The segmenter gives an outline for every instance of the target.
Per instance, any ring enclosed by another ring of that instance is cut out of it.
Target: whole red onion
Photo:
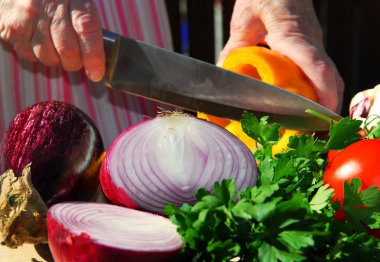
[[[17,114],[7,129],[2,146],[0,171],[12,169],[17,177],[21,176],[22,170],[31,162],[31,175],[32,183],[48,206],[61,201],[76,199],[91,199],[99,190],[98,173],[104,149],[102,140],[97,128],[91,119],[80,109],[70,104],[58,101],[48,101],[34,104]]]

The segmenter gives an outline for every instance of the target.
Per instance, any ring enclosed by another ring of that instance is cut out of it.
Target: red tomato
[[[364,139],[366,140],[361,140],[349,146],[333,156],[327,166],[323,178],[324,182],[329,184],[331,188],[334,188],[335,193],[332,199],[334,200],[338,200],[343,203],[344,192],[343,191],[345,180],[349,181],[353,178],[360,178],[362,183],[361,191],[372,186],[380,186],[380,139]]]
[[[334,157],[340,153],[340,151],[334,150],[329,150],[327,157],[327,162],[330,163]]]
[[[343,204],[344,196],[344,181],[349,181],[353,178],[360,178],[362,183],[361,191],[369,187],[374,186],[378,186],[380,189],[380,139],[364,139],[366,140],[361,140],[351,145],[339,152],[335,151],[329,152],[328,159],[328,165],[324,173],[323,178],[324,182],[329,184],[335,191],[332,200],[339,200],[341,204]],[[342,208],[335,213],[335,218],[339,220],[345,220],[346,216]],[[380,229],[369,230],[368,229],[368,234],[372,235],[380,239]]]

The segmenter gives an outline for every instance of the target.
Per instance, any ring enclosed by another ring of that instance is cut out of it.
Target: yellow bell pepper
[[[317,96],[313,85],[296,64],[285,56],[266,47],[260,46],[251,46],[236,49],[229,54],[222,66],[225,69],[260,80],[300,95],[317,102]],[[216,117],[199,112],[198,117],[215,123],[225,128],[242,140],[252,151],[256,146],[256,142],[245,134],[242,130],[240,122],[232,120]],[[287,149],[287,144],[290,136],[296,135],[302,133],[302,131],[286,129],[280,129],[281,137],[279,143],[272,147],[273,155]]]

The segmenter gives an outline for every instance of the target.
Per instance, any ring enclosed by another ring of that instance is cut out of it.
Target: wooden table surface
[[[26,244],[16,249],[11,249],[7,247],[1,246],[0,247],[0,262],[53,262],[53,260],[49,251],[46,245],[40,245],[35,247],[34,245]]]

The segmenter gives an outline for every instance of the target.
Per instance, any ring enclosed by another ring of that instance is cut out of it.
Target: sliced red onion
[[[159,215],[113,205],[101,203],[81,202],[67,202],[54,205],[49,209],[47,218],[49,247],[56,262],[65,261],[73,261],[77,262],[86,261],[171,261],[181,249],[183,244],[181,237],[177,232],[177,227],[168,219]]]
[[[229,178],[234,178],[238,190],[255,185],[257,178],[257,169],[255,160],[252,153],[239,139],[224,129],[212,123],[184,114],[174,113],[159,116],[153,119],[149,119],[131,127],[122,133],[111,145],[102,164],[100,175],[100,179],[103,191],[111,202],[129,207],[138,208],[154,212],[162,213],[165,206],[170,203],[179,206],[184,203],[195,204],[195,194],[199,188],[204,188],[212,192],[214,183]]]

